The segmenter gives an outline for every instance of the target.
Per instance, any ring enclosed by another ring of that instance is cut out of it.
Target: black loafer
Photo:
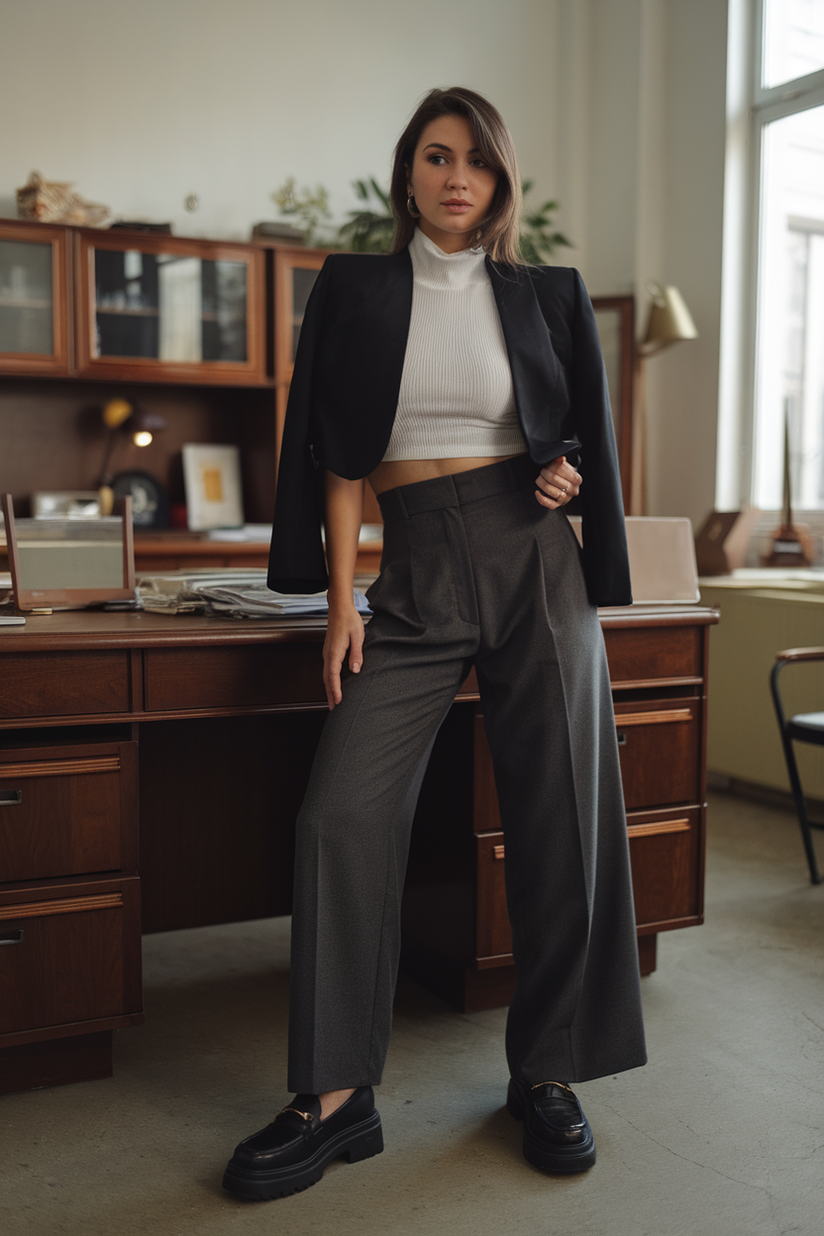
[[[573,1091],[562,1083],[541,1083],[530,1087],[511,1078],[508,1089],[507,1108],[513,1117],[524,1122],[523,1154],[528,1162],[543,1171],[556,1174],[572,1173],[587,1170],[595,1163],[596,1155],[593,1135],[589,1124]]]
[[[223,1187],[233,1193],[249,1199],[263,1199],[283,1197],[304,1189],[320,1180],[326,1165],[333,1160],[345,1155],[351,1163],[374,1156],[384,1150],[380,1117],[375,1108],[372,1087],[361,1087],[326,1120],[320,1121],[320,1102],[316,1095],[300,1094],[265,1129],[239,1143],[223,1177]]]

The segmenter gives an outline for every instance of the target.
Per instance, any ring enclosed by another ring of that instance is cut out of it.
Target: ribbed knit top
[[[384,460],[503,456],[524,452],[527,448],[517,418],[511,373],[500,321],[482,250],[474,248],[447,255],[417,227],[409,247],[414,279],[410,327],[393,430]]]

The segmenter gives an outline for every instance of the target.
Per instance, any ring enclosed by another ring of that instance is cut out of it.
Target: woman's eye
[[[433,154],[429,156],[428,161],[433,164],[439,165],[445,162],[444,156],[437,154]]]

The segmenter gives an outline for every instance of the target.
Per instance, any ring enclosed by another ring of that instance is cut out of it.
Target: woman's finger
[[[361,623],[360,630],[356,629],[353,632],[350,640],[349,667],[353,673],[359,673],[363,662],[362,649],[364,638],[364,630]]]
[[[346,649],[340,649],[331,643],[324,646],[324,660],[323,681],[330,710],[342,701],[341,670]]]
[[[536,479],[536,497],[539,502],[550,509],[555,509],[562,506],[579,492],[582,478],[575,468],[567,462],[565,458],[561,457],[544,466]]]

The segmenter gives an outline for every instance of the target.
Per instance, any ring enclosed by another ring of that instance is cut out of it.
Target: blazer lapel
[[[521,425],[533,459],[542,463],[580,445],[571,441],[565,444],[562,435],[562,423],[569,406],[564,382],[560,382],[562,367],[553,349],[549,331],[541,311],[531,278],[522,272],[502,273],[487,256],[486,264],[497,305],[512,373],[515,399]]]

